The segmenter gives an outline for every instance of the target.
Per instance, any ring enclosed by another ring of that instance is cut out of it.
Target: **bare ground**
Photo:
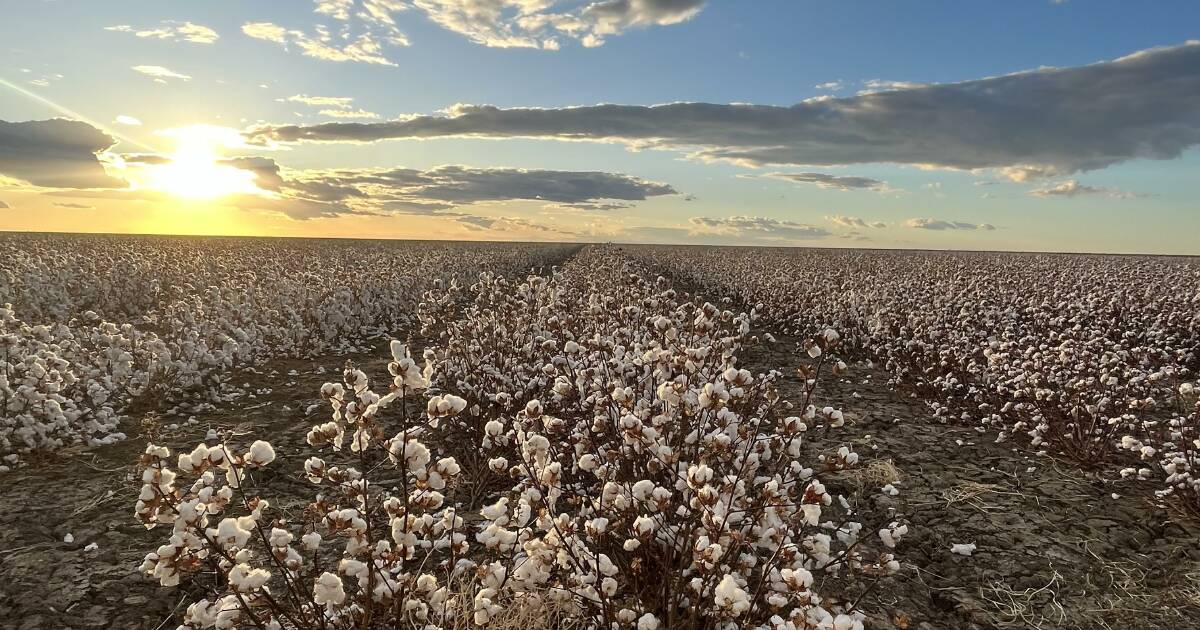
[[[871,628],[1038,628],[1123,629],[1200,627],[1200,548],[1195,527],[1177,522],[1151,503],[1153,484],[1106,480],[1074,470],[1068,465],[1001,444],[974,429],[935,421],[923,403],[887,388],[885,373],[857,365],[846,379],[822,385],[820,400],[848,410],[849,426],[833,438],[851,438],[874,482],[899,478],[900,496],[883,495],[866,482],[859,500],[874,504],[874,513],[893,514],[910,524],[910,531],[895,551],[905,565],[901,575],[878,583],[863,604]],[[142,426],[130,426],[128,442],[61,453],[0,477],[0,629],[76,628],[173,629],[184,606],[185,592],[159,586],[136,573],[143,554],[158,545],[165,532],[144,530],[131,513],[137,491],[133,463],[147,441]],[[196,415],[197,424],[162,430],[156,441],[174,448],[195,445],[210,427],[271,438],[280,457],[263,481],[287,510],[302,505],[310,488],[294,472],[301,468],[300,446],[311,421],[328,413],[323,404],[308,414],[305,409],[319,401],[319,384],[337,378],[346,357],[329,356],[318,361],[282,360],[238,379],[273,391],[224,409]],[[786,373],[797,364],[793,341],[751,348],[742,361],[757,371],[777,367]],[[382,347],[375,353],[353,356],[372,377],[383,377],[387,353]],[[975,543],[978,549],[970,558],[949,553],[952,543]],[[784,386],[785,398],[798,399],[797,383]],[[865,478],[849,476],[841,482],[850,487]]]

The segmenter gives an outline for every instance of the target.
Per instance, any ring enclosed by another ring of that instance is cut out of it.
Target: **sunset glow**
[[[222,162],[226,150],[240,145],[240,135],[234,130],[204,125],[196,125],[167,131],[162,134],[176,143],[176,148],[165,163],[144,166],[145,189],[160,191],[184,200],[196,200],[215,199],[236,194],[266,194],[256,184],[255,173]]]

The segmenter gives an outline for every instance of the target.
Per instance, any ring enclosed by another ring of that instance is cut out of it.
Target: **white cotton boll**
[[[714,603],[720,608],[727,610],[734,617],[739,616],[750,608],[750,604],[748,594],[740,586],[732,574],[726,574],[714,590]]]
[[[641,501],[645,501],[649,499],[652,492],[655,488],[654,482],[647,480],[640,480],[632,486],[632,493],[634,498]]]
[[[833,630],[863,630],[863,624],[859,621],[850,616],[843,614],[839,614],[834,619]]]
[[[975,543],[956,543],[952,545],[950,550],[953,554],[965,556],[971,556],[976,549]]]
[[[72,533],[68,533],[64,536],[63,541],[64,543],[69,544],[73,543],[75,539]]]
[[[1191,383],[1182,383],[1179,388],[1179,393],[1185,397],[1189,397],[1193,395],[1196,391],[1195,386]]]
[[[268,582],[272,574],[268,571],[263,569],[254,569],[245,563],[241,563],[234,566],[229,573],[229,584],[236,590],[240,592],[249,592],[260,589]]]
[[[637,550],[641,545],[641,543],[638,539],[632,538],[625,540],[622,546],[625,551],[630,552]]]
[[[301,539],[303,548],[307,551],[314,551],[318,549],[322,540],[322,536],[316,532],[310,532],[310,533],[303,535]]]
[[[273,462],[276,456],[274,449],[270,443],[262,440],[258,440],[253,442],[245,458],[247,464],[260,467],[265,466]]]
[[[328,572],[323,572],[314,583],[313,594],[314,601],[318,604],[325,605],[341,605],[345,600],[346,596],[343,583],[340,577],[335,574]]]
[[[94,552],[98,550],[98,545],[95,541],[85,546],[83,549],[84,552]]]
[[[818,346],[814,344],[807,349],[807,353],[811,358],[816,359],[822,355],[822,349]]]
[[[646,613],[638,619],[637,626],[637,630],[657,630],[660,622],[652,613]]]
[[[490,420],[485,425],[485,432],[488,436],[493,437],[499,436],[504,430],[504,424],[497,420]]]
[[[269,544],[274,547],[284,547],[290,544],[293,540],[293,536],[285,530],[277,528],[272,528],[269,535]]]

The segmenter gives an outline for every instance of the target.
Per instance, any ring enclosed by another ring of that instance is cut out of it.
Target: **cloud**
[[[1018,168],[1025,177],[1058,175],[1102,168],[1131,159],[1174,159],[1200,139],[1200,41],[1177,46],[1147,50],[1113,61],[1062,69],[1044,69],[969,81],[801,103],[788,107],[740,104],[677,103],[653,106],[605,105],[548,109],[458,105],[440,116],[411,116],[387,122],[265,126],[249,132],[260,141],[368,141],[449,137],[524,138],[623,143],[633,147],[687,151],[697,159],[731,161],[748,165],[840,165],[884,163],[967,170]]]
[[[839,78],[839,80],[831,81],[815,85],[814,88],[818,90],[829,91],[840,91],[844,89],[845,85]]]
[[[208,27],[188,22],[164,21],[161,26],[153,28],[138,29],[128,25],[121,25],[106,27],[105,30],[119,32],[131,33],[141,38],[149,38],[173,41],[181,41],[202,44],[212,44],[219,39],[218,32]]]
[[[319,111],[319,114],[328,117],[342,119],[379,119],[379,114],[359,108],[357,109],[324,109]]]
[[[723,218],[691,217],[688,221],[694,232],[723,235],[733,237],[754,239],[791,241],[823,238],[832,235],[829,231],[819,227],[786,220],[752,216],[732,216]]]
[[[474,230],[482,230],[506,232],[531,232],[540,233],[571,234],[569,232],[550,226],[519,217],[489,217],[463,214],[453,218],[464,227]]]
[[[950,230],[975,230],[992,231],[996,229],[994,225],[986,223],[978,224],[963,222],[951,221],[929,218],[913,218],[905,221],[904,226],[909,228],[939,231]]]
[[[68,188],[104,188],[125,186],[124,182],[107,175],[97,155],[111,147],[116,141],[104,132],[84,122],[62,119],[52,119],[40,121],[14,122],[0,121],[0,173],[38,186]]]
[[[870,178],[855,176],[838,176],[820,173],[806,172],[804,173],[771,173],[764,175],[767,177],[800,183],[814,184],[821,188],[845,191],[863,189],[879,191],[889,191],[886,182]]]
[[[319,110],[319,115],[341,119],[378,119],[379,115],[361,108],[353,107],[354,97],[311,96],[301,94],[279,100],[289,102],[300,103],[312,107],[324,108]]]
[[[152,65],[140,65],[132,67],[134,71],[149,77],[153,78],[156,82],[165,83],[167,79],[176,79],[184,81],[188,81],[193,77],[176,72],[162,66]]]
[[[288,97],[285,101],[299,103],[314,107],[334,107],[343,109],[352,107],[354,97],[309,96],[308,95],[301,94]]]
[[[887,227],[887,223],[880,221],[866,221],[860,218],[840,215],[825,216],[825,219],[839,226],[849,228],[873,228],[878,229]]]
[[[1043,198],[1087,196],[1103,196],[1118,199],[1128,199],[1137,197],[1141,195],[1113,188],[1084,185],[1075,180],[1069,180],[1029,191],[1030,195]]]
[[[643,201],[652,197],[679,194],[672,186],[617,173],[517,169],[513,168],[477,168],[448,164],[424,171],[404,168],[319,170],[284,173],[276,188],[285,198],[303,202],[296,213],[284,211],[295,218],[306,218],[315,210],[320,210],[319,216],[354,213],[444,214],[448,211],[464,206],[515,201],[534,201],[566,206],[574,209],[599,211],[628,206],[621,203]],[[260,163],[257,168],[269,173],[271,165]]]
[[[700,12],[706,0],[604,0],[584,2],[568,2],[566,8],[545,0],[413,0],[412,4],[424,12],[431,21],[480,45],[504,48],[538,48],[555,51],[561,47],[559,38],[574,40],[587,47],[603,46],[606,37],[619,35],[629,29],[673,25],[686,21]]]
[[[400,0],[315,0],[315,13],[335,20],[335,25],[316,24],[310,32],[287,28],[271,22],[253,22],[242,25],[242,32],[250,37],[276,43],[285,47],[299,49],[305,56],[334,62],[352,62],[390,66],[397,65],[385,55],[388,49],[408,46],[410,42],[394,21],[393,14],[408,9],[409,4]]]
[[[143,123],[137,118],[129,115],[121,114],[114,119],[114,123],[129,126],[141,126]]]
[[[60,202],[56,202],[52,204],[57,207],[72,209],[94,209],[94,206],[83,204],[78,203]]]
[[[924,87],[928,84],[905,81],[894,81],[873,79],[863,82],[864,89],[856,93],[861,96],[887,91],[909,90]]]

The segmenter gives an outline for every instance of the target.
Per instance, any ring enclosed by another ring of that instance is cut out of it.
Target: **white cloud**
[[[408,41],[400,35],[382,37],[374,32],[363,32],[356,34],[343,30],[333,31],[319,24],[312,35],[299,30],[290,30],[270,22],[245,23],[241,29],[247,36],[299,49],[305,56],[328,61],[341,62],[353,62],[391,66],[397,65],[384,55],[385,45],[398,46],[408,46]]]
[[[300,94],[292,96],[283,100],[321,108],[318,113],[323,116],[339,119],[361,120],[378,119],[379,115],[361,108],[353,107],[354,97],[348,97],[312,96]]]
[[[556,2],[552,0],[413,0],[413,4],[424,12],[434,22],[445,29],[461,34],[476,43],[491,47],[519,47],[559,50],[561,38],[575,40],[585,47],[603,46],[606,37],[619,35],[629,29],[673,25],[686,21],[700,12],[706,0],[613,0]]]
[[[772,241],[791,241],[820,239],[831,235],[830,231],[819,227],[787,220],[753,216],[736,215],[727,217],[714,218],[706,217],[693,217],[688,220],[693,232],[701,234],[715,234],[732,237]]]
[[[188,22],[164,21],[160,27],[139,29],[128,25],[121,25],[106,27],[105,30],[120,32],[131,33],[141,38],[148,38],[173,41],[180,41],[201,44],[212,44],[219,39],[218,32],[208,27]]]
[[[1127,199],[1134,198],[1141,195],[1107,187],[1097,187],[1081,184],[1076,180],[1067,180],[1057,184],[1031,190],[1029,194],[1033,196],[1047,198],[1056,197],[1103,196],[1116,199]]]
[[[996,229],[994,225],[986,223],[978,224],[965,222],[949,221],[931,218],[913,218],[905,221],[904,226],[910,228],[938,231],[951,230],[973,230],[992,231]]]
[[[837,225],[842,227],[855,229],[860,228],[873,228],[878,229],[887,227],[887,223],[880,221],[867,221],[857,217],[835,215],[824,217],[829,221]]]
[[[357,109],[324,109],[319,111],[319,114],[328,117],[340,119],[377,119],[381,116],[372,112],[359,108]]]
[[[169,79],[174,79],[184,81],[189,81],[192,77],[171,70],[163,66],[151,65],[139,65],[131,68],[136,72],[152,78],[157,82],[164,83]]]
[[[351,107],[354,100],[353,97],[312,96],[300,94],[289,97],[285,101],[300,103],[310,106],[317,107],[328,107],[347,108]]]
[[[122,114],[115,117],[114,122],[117,124],[129,126],[141,126],[142,122],[138,118],[128,115]]]

